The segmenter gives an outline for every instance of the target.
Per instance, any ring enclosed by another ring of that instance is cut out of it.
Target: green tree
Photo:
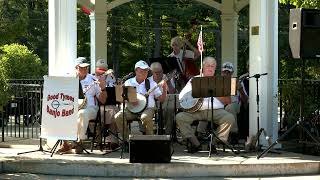
[[[25,45],[31,50],[39,56],[44,63],[47,63],[48,57],[48,0],[4,0],[0,2],[0,46],[2,45],[14,43]]]
[[[297,8],[312,8],[319,9],[320,7],[320,0],[279,0],[280,3],[285,4],[289,4],[293,5]]]
[[[26,47],[27,46],[17,44],[13,43],[15,44],[5,45],[0,47],[1,52],[2,56],[0,60],[0,65],[4,68],[4,72],[9,79],[19,79],[38,78],[42,78],[42,77],[47,71],[41,64],[40,58]]]
[[[1,91],[0,96],[0,113],[3,109],[3,106],[5,106],[7,102],[8,98],[8,85],[7,80],[8,80],[7,76],[5,72],[5,69],[2,63],[0,63],[0,93]],[[0,57],[1,59],[1,54]]]

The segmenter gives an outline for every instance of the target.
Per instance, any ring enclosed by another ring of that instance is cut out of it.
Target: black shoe
[[[200,151],[201,151],[201,145],[197,146],[192,145],[188,146],[188,148],[187,152],[189,153],[193,153],[192,154],[197,152]]]

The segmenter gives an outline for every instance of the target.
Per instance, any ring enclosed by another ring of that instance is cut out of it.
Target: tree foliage
[[[8,98],[8,84],[7,79],[8,81],[7,75],[6,75],[4,67],[0,65],[0,93],[1,91],[0,96],[0,112],[1,112],[4,105],[6,105]],[[1,59],[1,54],[0,57]]]
[[[21,44],[26,46],[37,54],[46,65],[48,58],[48,0],[4,0],[0,2],[0,46],[7,44],[16,43]]]
[[[3,71],[5,72],[7,78],[12,79],[20,79],[41,78],[45,74],[45,70],[41,64],[40,58],[26,47],[27,46],[17,44],[13,43],[15,44],[5,45],[1,47],[0,46],[1,53],[2,55],[0,61],[0,66],[3,67]]]
[[[285,4],[289,4],[293,5],[297,8],[310,8],[319,9],[320,7],[320,1],[318,0],[279,0],[280,3]]]

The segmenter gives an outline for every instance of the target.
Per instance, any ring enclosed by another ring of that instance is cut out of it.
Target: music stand
[[[149,58],[149,61],[151,65],[154,62],[158,62],[162,65],[163,73],[166,74],[171,72],[175,70],[181,71],[180,70],[179,65],[177,59],[174,57],[163,57],[159,58]]]
[[[126,147],[126,141],[124,135],[125,128],[124,130],[125,122],[125,102],[137,102],[137,96],[136,87],[132,86],[118,85],[115,86],[116,97],[116,101],[118,102],[122,102],[122,118],[123,122],[122,133],[122,139],[118,137],[119,140],[122,141],[120,148],[121,148],[121,154],[120,158],[122,159],[124,150]]]
[[[231,147],[225,142],[220,139],[216,134],[213,129],[213,101],[214,101],[213,97],[221,97],[230,96],[235,94],[235,88],[231,86],[231,77],[226,77],[220,76],[222,77],[195,77],[191,80],[192,88],[192,97],[195,98],[205,98],[210,97],[211,101],[211,127],[210,140],[210,144],[209,157],[212,157],[211,156],[213,145],[212,146],[213,140],[213,136],[219,141],[226,146],[234,153],[235,153],[232,147]]]
[[[107,96],[106,101],[104,104],[100,104],[104,106],[103,111],[104,115],[103,118],[103,125],[105,125],[106,113],[106,106],[109,105],[115,105],[119,104],[116,100],[116,92],[115,87],[106,87]],[[109,130],[111,129],[106,128],[101,126],[101,138],[99,139],[100,141],[100,145],[102,145],[102,138],[104,135],[104,145],[105,143],[105,135],[110,134],[116,138],[121,141],[121,139],[113,132]],[[113,150],[105,152],[103,155],[110,154],[108,153],[114,152],[119,150],[121,148],[118,148]]]

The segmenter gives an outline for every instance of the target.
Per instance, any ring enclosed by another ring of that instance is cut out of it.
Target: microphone
[[[259,77],[269,74],[267,73],[263,73],[261,74],[256,74],[252,76],[248,77],[247,78],[247,79],[252,78],[261,78]]]

